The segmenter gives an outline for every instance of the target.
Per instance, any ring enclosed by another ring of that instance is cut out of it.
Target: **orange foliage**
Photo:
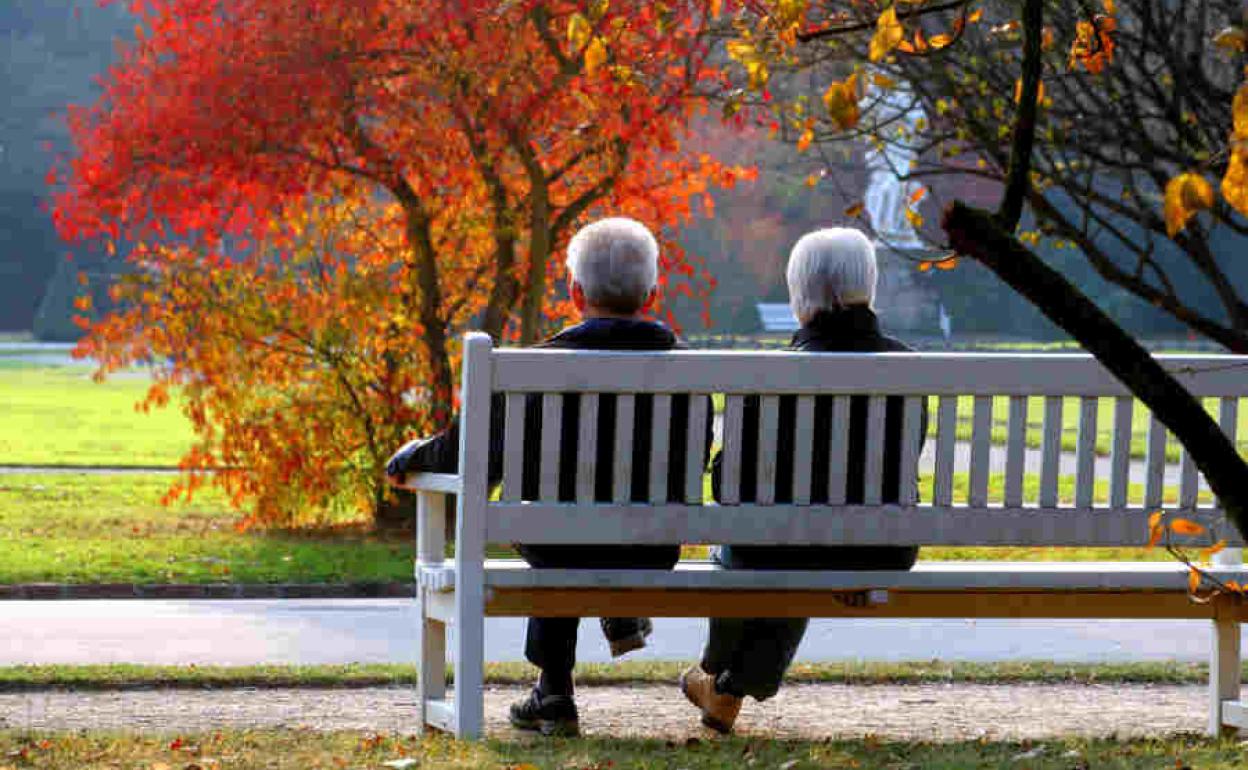
[[[124,244],[137,273],[115,292],[123,310],[99,322],[80,350],[102,360],[102,373],[142,360],[156,364],[158,389],[180,386],[199,439],[182,464],[189,474],[174,492],[192,493],[210,466],[226,470],[212,477],[262,521],[290,521],[325,504],[381,501],[379,464],[403,437],[442,425],[452,408],[457,335],[478,325],[500,338],[531,340],[568,316],[567,304],[554,301],[563,268],[559,252],[574,228],[600,211],[633,215],[660,231],[681,224],[710,191],[749,174],[682,149],[701,87],[720,81],[703,34],[709,10],[734,10],[720,2],[688,2],[678,12],[643,0],[352,0],[131,0],[142,31],[104,81],[100,101],[68,114],[76,151],[61,172],[54,215],[63,236]],[[706,285],[685,254],[668,242],[663,254],[665,290],[705,297]]]

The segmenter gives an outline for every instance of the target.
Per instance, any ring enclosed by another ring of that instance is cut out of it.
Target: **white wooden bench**
[[[1087,355],[942,354],[803,354],[784,352],[607,353],[493,348],[485,335],[469,334],[465,340],[460,468],[458,475],[415,474],[406,483],[418,493],[417,571],[420,613],[420,723],[470,738],[482,733],[484,616],[745,616],[1209,619],[1212,623],[1209,731],[1215,733],[1248,724],[1240,694],[1240,622],[1247,617],[1242,602],[1228,596],[1204,605],[1188,600],[1186,571],[1178,563],[922,562],[909,572],[787,571],[725,571],[704,563],[683,563],[671,572],[644,570],[534,570],[515,560],[485,560],[485,543],[892,544],[980,546],[1143,546],[1148,538],[1147,515],[1161,507],[1167,434],[1155,418],[1148,426],[1141,501],[1128,494],[1132,400],[1127,390]],[[631,453],[615,451],[614,503],[592,503],[597,397],[617,393],[616,447],[630,447],[633,396],[654,393],[651,503],[628,503]],[[810,472],[795,462],[794,504],[773,505],[778,394],[797,394],[797,453],[809,456],[814,395],[834,396],[829,505],[810,505]],[[666,448],[671,395],[723,393],[723,505],[703,499],[700,441],[708,415],[705,398],[691,398],[686,499],[678,503],[665,502]],[[905,396],[902,491],[913,488],[922,397],[937,396],[934,480],[931,497],[904,493],[900,504],[880,505],[885,395]],[[1219,419],[1233,439],[1240,397],[1248,395],[1246,359],[1218,355],[1161,358],[1197,396],[1219,399]],[[1246,581],[1237,534],[1214,504],[1197,505],[1199,474],[1185,455],[1180,464],[1179,505],[1185,516],[1213,526],[1231,544],[1209,571],[1220,578]],[[845,419],[852,394],[869,395],[865,505],[844,505],[844,478],[834,473],[847,445]],[[560,393],[581,392],[576,503],[556,502]],[[524,403],[534,393],[543,397],[541,499],[520,500]],[[1079,414],[1073,501],[1058,500],[1062,400],[1073,399]],[[503,486],[498,500],[491,500],[487,482],[491,399],[497,392],[506,404]],[[1041,397],[1044,415],[1038,493],[1026,494],[1024,484],[1027,397]],[[989,499],[989,465],[993,398],[1008,402],[1003,500]],[[746,394],[762,394],[759,467],[739,468],[743,405]],[[1112,450],[1108,475],[1096,469],[1095,428],[1100,398],[1112,398]],[[955,459],[957,396],[972,396],[969,468]],[[445,496],[458,494],[454,560],[445,560]],[[734,505],[741,473],[757,473],[759,502]],[[446,694],[447,627],[456,630],[454,693]],[[965,502],[953,496],[955,470],[970,476]],[[1094,485],[1106,482],[1107,502],[1094,501]],[[843,601],[847,592],[869,599],[862,607]]]

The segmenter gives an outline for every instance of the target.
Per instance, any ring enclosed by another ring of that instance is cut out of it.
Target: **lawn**
[[[318,733],[301,730],[222,730],[195,735],[139,736],[135,734],[0,732],[0,761],[13,766],[65,770],[97,766],[163,768],[273,767],[278,768],[407,768],[425,767],[502,770],[562,768],[569,770],[625,770],[629,768],[705,770],[746,767],[804,770],[811,768],[873,768],[941,770],[1013,767],[1037,770],[1084,768],[1199,768],[1203,770],[1241,769],[1248,760],[1248,745],[1187,736],[1140,740],[971,741],[948,743],[882,741],[872,736],[855,740],[769,740],[745,736],[682,742],[630,739],[489,740],[467,743],[440,736],[425,737],[348,732]]]
[[[164,508],[158,502],[170,479],[149,475],[102,476],[58,475],[0,475],[0,583],[53,582],[78,583],[113,582],[156,583],[410,581],[412,545],[407,537],[373,534],[348,522],[333,530],[237,532],[233,526],[238,517],[221,495],[210,490],[200,493],[192,504]]]
[[[142,373],[122,373],[98,384],[90,381],[90,370],[83,367],[0,366],[0,462],[6,465],[37,465],[174,466],[193,440],[191,426],[179,409],[176,395],[169,406],[146,414],[136,411],[135,404],[143,398],[149,381]]]

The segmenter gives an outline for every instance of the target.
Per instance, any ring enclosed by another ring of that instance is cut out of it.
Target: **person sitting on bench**
[[[588,225],[575,234],[567,247],[568,292],[583,320],[535,347],[628,351],[660,351],[682,347],[675,334],[664,325],[643,317],[657,297],[658,245],[650,231],[639,222],[625,218],[607,218]],[[573,674],[579,618],[532,618],[528,621],[525,657],[542,671],[531,696],[511,706],[510,721],[517,728],[536,730],[546,735],[576,735],[579,730],[577,709],[573,699]],[[534,568],[638,568],[671,569],[679,559],[679,544],[615,546],[517,545],[526,561]],[[452,473],[458,470],[459,420],[436,437],[409,442],[392,455],[386,473],[397,481],[406,473],[421,471]],[[649,467],[653,398],[646,396],[635,399],[630,500],[643,503],[649,499]],[[565,393],[563,400],[557,497],[562,502],[574,502],[579,424],[579,395]],[[616,396],[605,393],[599,397],[595,489],[595,501],[611,502]],[[539,498],[541,397],[526,398],[521,497],[527,501]],[[687,395],[672,398],[668,500],[679,501],[684,487],[685,449],[689,412]],[[643,646],[653,627],[647,618],[605,618],[600,622],[614,657]],[[497,484],[502,478],[504,400],[496,396],[491,407],[489,483]],[[710,422],[703,444],[709,456]]]
[[[860,231],[834,227],[810,233],[798,240],[791,253],[786,272],[792,310],[802,326],[790,342],[790,350],[822,352],[873,352],[910,350],[905,344],[882,333],[873,309],[877,277],[874,247]],[[701,709],[703,724],[723,733],[730,732],[746,694],[760,701],[775,694],[806,630],[807,618],[712,618],[701,662],[682,673],[679,685],[690,702]],[[907,570],[913,566],[919,549],[912,546],[722,546],[712,552],[721,565],[730,569],[776,569]],[[779,401],[775,501],[780,503],[793,502],[793,466],[799,462],[811,464],[811,504],[826,504],[829,499],[829,458],[833,398],[823,395],[815,399],[812,452],[809,457],[795,457],[796,397],[786,396]],[[867,398],[859,395],[851,400],[846,475],[845,504],[862,504],[866,447]],[[898,396],[886,400],[882,502],[898,502],[904,401]],[[751,396],[743,402],[741,469],[756,468],[759,451],[759,399]],[[756,501],[756,473],[740,472],[740,502]],[[712,494],[720,500],[722,453],[712,460]],[[926,433],[927,415],[924,407],[921,432]]]

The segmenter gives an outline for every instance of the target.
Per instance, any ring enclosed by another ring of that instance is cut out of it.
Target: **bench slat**
[[[1132,398],[1124,396],[1115,399],[1115,407],[1112,450],[1111,451],[1110,505],[1115,508],[1126,507],[1128,500],[1130,461],[1130,451],[1134,406]]]
[[[740,501],[740,484],[742,445],[744,400],[742,396],[730,395],[726,399],[723,421],[723,429],[721,471],[721,502],[726,505],[734,505]]]
[[[756,471],[757,485],[757,502],[764,505],[774,503],[777,469],[777,449],[779,396],[769,395],[760,398],[759,451]]]
[[[651,454],[649,484],[649,498],[652,503],[661,503],[667,501],[670,432],[671,428],[672,396],[668,394],[654,395],[651,434]]]
[[[1236,445],[1238,430],[1239,399],[1235,397],[1229,397],[1220,399],[1219,412],[1219,425],[1232,443]]]
[[[867,398],[868,411],[867,415],[865,465],[864,472],[864,503],[877,506],[882,500],[886,421],[886,397],[873,395]]]
[[[911,396],[905,398],[903,412],[901,467],[899,471],[899,504],[908,506],[916,504],[918,499],[917,480],[919,454],[923,438],[921,434],[923,401],[922,397]]]
[[[810,396],[797,397],[795,412],[795,428],[793,466],[794,471],[793,488],[793,501],[798,504],[808,504],[811,500],[812,466],[814,424],[815,400]]]
[[[1087,354],[818,353],[689,351],[654,353],[578,351],[508,349],[496,351],[492,388],[499,391],[549,392],[717,392],[733,394],[774,393],[818,395],[878,392],[891,395],[1027,395],[1126,396],[1129,390]],[[1195,395],[1215,397],[1243,395],[1243,371],[1227,364],[1242,363],[1242,357],[1227,355],[1156,356],[1157,361]]]
[[[848,452],[849,446],[849,427],[851,408],[851,398],[847,396],[836,396],[833,400],[833,411],[830,442],[829,461],[829,483],[828,500],[830,504],[837,505],[842,504],[846,501]]]
[[[593,501],[594,491],[597,453],[597,430],[599,398],[598,394],[588,393],[581,395],[580,400],[577,452],[576,497],[578,501]]]
[[[505,398],[505,413],[506,427],[504,436],[503,481],[501,496],[504,501],[517,501],[521,499],[522,489],[523,455],[525,434],[525,415],[526,395],[518,393],[508,393]]]
[[[490,505],[488,536],[490,542],[574,543],[745,543],[771,545],[842,544],[865,545],[913,544],[926,545],[1143,546],[1147,540],[1147,516],[1151,508],[1108,509],[1036,508],[901,506],[807,506],[773,505],[692,506],[683,504],[630,505],[522,504],[498,503]],[[1237,532],[1225,524],[1220,511],[1202,506],[1187,517],[1213,526],[1235,546],[1242,542]]]
[[[973,403],[972,432],[968,500],[972,506],[984,506],[987,502],[989,459],[991,440],[993,399],[989,396],[976,396]]]
[[[620,394],[616,400],[615,438],[612,495],[613,500],[618,503],[626,502],[630,499],[631,491],[633,456],[633,438],[635,414],[635,397],[630,394]]]
[[[1147,444],[1145,482],[1145,505],[1155,507],[1162,505],[1165,464],[1165,454],[1167,439],[1166,430],[1160,419],[1156,415],[1150,414]]]
[[[1023,489],[1027,428],[1027,398],[1023,396],[1010,396],[1009,401],[1004,499],[1005,505],[1017,507],[1023,504]]]
[[[1095,465],[1095,446],[1097,434],[1098,399],[1093,397],[1082,397],[1080,401],[1080,413],[1076,449],[1076,494],[1075,505],[1079,508],[1090,508],[1094,497]]]
[[[952,396],[941,396],[939,400],[937,438],[934,478],[933,505],[946,506],[952,502],[952,480],[954,465],[956,433],[957,398]]]
[[[1056,507],[1058,496],[1058,481],[1061,450],[1062,426],[1062,397],[1047,396],[1044,400],[1044,410],[1042,456],[1039,503],[1043,507]]]
[[[705,467],[705,441],[707,421],[709,419],[707,403],[709,397],[705,394],[695,394],[690,396],[689,407],[689,418],[686,447],[686,457],[685,474],[686,486],[684,498],[686,503],[698,503],[703,501],[703,475]]]
[[[541,448],[539,496],[541,500],[556,500],[558,496],[559,469],[563,398],[559,393],[547,393],[542,396]]]

